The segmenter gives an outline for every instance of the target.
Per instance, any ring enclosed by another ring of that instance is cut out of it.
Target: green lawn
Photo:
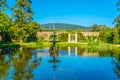
[[[83,42],[73,43],[63,42],[59,42],[56,44],[60,47],[69,47],[67,46],[72,47],[84,47],[89,46],[96,47],[100,46],[98,47],[106,48],[107,46],[107,48],[115,46],[114,47],[118,46],[116,47],[120,47],[120,45],[115,45],[106,43],[92,42]],[[0,48],[3,47],[1,48],[8,47],[21,47],[19,46],[26,47],[32,47],[30,48],[35,47],[48,47],[52,44],[49,42],[30,42],[28,43],[0,43]]]

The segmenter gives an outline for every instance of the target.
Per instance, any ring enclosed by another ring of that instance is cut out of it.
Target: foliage
[[[119,47],[115,47],[112,49],[113,55],[112,53],[113,58],[114,56],[113,63],[115,66],[113,69],[115,74],[120,78],[120,73],[119,75],[120,71],[120,47],[118,48]]]
[[[5,54],[0,54],[0,78],[1,80],[7,78],[8,76],[9,69],[10,67],[9,63],[5,58]],[[0,53],[3,53],[2,49]]]
[[[96,32],[100,32],[106,30],[107,28],[107,26],[105,25],[100,25],[94,24],[90,27],[90,31]]]
[[[86,39],[88,42],[96,42],[98,38],[97,36],[87,36]]]
[[[27,25],[28,23],[29,25],[32,20],[33,10],[32,12],[31,5],[32,1],[30,0],[16,0],[16,3],[12,9],[14,13],[15,14],[13,14],[16,27],[18,28],[19,42],[23,42],[22,41],[25,36],[29,36],[27,35],[23,35],[27,32],[25,32],[26,26],[29,26]]]
[[[115,19],[113,23],[115,23],[115,27],[113,29],[113,43],[116,44],[120,43],[120,15],[118,15]],[[120,1],[118,1],[117,4],[117,9],[119,12],[120,8]]]
[[[8,48],[6,49],[1,49],[0,60],[0,72],[1,70],[0,75],[0,79],[2,80],[6,80],[10,74],[12,74],[11,78],[13,79],[11,80],[29,80],[34,77],[33,73],[31,72],[38,66],[39,66],[42,60],[42,59],[41,57],[37,57],[36,53],[32,54],[30,53],[31,49],[27,48],[26,49],[22,48]],[[5,54],[9,53],[9,56],[5,55]],[[10,69],[12,66],[12,70]]]
[[[9,16],[5,13],[6,9],[7,7],[8,9],[8,5],[6,4],[6,0],[0,0],[0,36],[2,41],[6,42],[11,41],[10,36],[10,31],[9,27],[10,29],[10,24],[11,20]]]
[[[41,31],[40,24],[36,23],[38,22],[33,21],[32,14],[33,16],[33,10],[32,12],[31,6],[32,0],[16,0],[16,3],[12,9],[13,11],[13,18],[9,17],[5,12],[6,8],[8,8],[8,5],[6,4],[6,0],[1,0],[0,3],[0,40],[3,42],[9,42],[11,41],[16,42],[20,41],[19,42],[25,41],[23,42],[37,41],[37,35],[36,37],[37,31]]]
[[[106,30],[100,32],[99,35],[99,39],[101,42],[112,43],[113,42],[112,29],[108,28],[104,29]]]
[[[115,28],[113,31],[113,43],[115,44],[119,44],[120,41],[119,36],[118,30]]]
[[[3,12],[7,11],[6,10],[6,6],[8,9],[8,4],[7,6],[6,0],[0,0],[0,13]]]
[[[81,32],[80,32],[76,35],[78,35],[78,41],[83,41],[85,38]]]
[[[7,42],[11,41],[10,32],[11,32],[10,29],[10,25],[11,21],[10,17],[6,14],[4,13],[0,13],[0,35],[2,39],[2,41]]]
[[[58,35],[59,41],[63,42],[67,42],[68,40],[68,33],[62,33]]]
[[[24,37],[24,41],[30,42],[33,41],[38,41],[37,36],[36,36],[38,31],[41,31],[40,24],[39,24],[36,22],[31,22],[29,23],[28,23],[24,29],[24,35],[23,33]]]

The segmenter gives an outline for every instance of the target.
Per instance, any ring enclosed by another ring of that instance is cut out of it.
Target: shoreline
[[[99,47],[97,46],[109,47],[120,47],[120,45],[118,44],[114,45],[116,44],[103,43],[95,42],[96,43],[92,42],[88,43],[90,42],[83,42],[73,43],[63,42],[59,42],[56,44],[60,47],[81,47],[92,46],[96,47],[94,46]],[[0,48],[2,48],[9,47],[7,48],[12,47],[27,47],[31,48],[40,47],[51,47],[49,46],[53,43],[47,42],[32,42],[28,43],[0,43]]]

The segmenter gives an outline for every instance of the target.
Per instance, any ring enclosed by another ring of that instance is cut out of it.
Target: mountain
[[[87,27],[79,25],[71,24],[61,23],[48,23],[46,24],[42,24],[41,27],[45,30],[53,30],[53,24],[54,24],[56,30],[89,30],[89,27]]]

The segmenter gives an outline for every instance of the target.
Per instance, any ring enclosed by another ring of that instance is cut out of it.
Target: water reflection
[[[14,71],[14,75],[13,79],[16,80],[21,80],[28,79],[28,80],[33,78],[35,76],[32,74],[32,70],[36,68],[40,63],[41,62],[41,58],[37,58],[35,54],[31,55],[33,54],[29,54],[29,48],[28,50],[24,49],[23,51],[23,48],[20,48],[16,53],[16,54],[13,58],[12,62],[13,64],[14,69],[13,73]]]
[[[58,47],[54,42],[49,49],[49,53],[51,58],[48,62],[53,64],[52,68],[53,68],[54,71],[56,71],[57,66],[57,62],[58,63],[61,61],[59,60],[58,59],[59,53],[58,55],[59,48]]]
[[[9,55],[9,53],[11,53],[15,52],[16,49],[12,48],[6,48],[4,49],[0,49],[0,80],[6,80],[6,79],[9,75],[9,70],[11,66],[11,59]]]
[[[119,77],[117,78],[120,78],[120,48],[113,48],[113,54],[112,54],[114,58],[113,59],[113,64],[115,65],[113,69],[115,74]]]
[[[11,48],[7,49],[1,49],[0,60],[0,80],[6,80],[6,79],[10,80],[8,77],[12,78],[12,80],[29,80],[33,78],[34,76],[32,73],[33,69],[35,69],[38,65],[39,67],[41,60],[42,62],[42,58],[39,58],[35,55],[37,54],[32,54],[30,53],[30,49],[20,48]]]
[[[77,51],[78,48],[76,46],[73,50],[73,47],[71,50],[71,47],[68,47],[68,56],[74,55],[77,56],[78,52],[77,53],[78,49]],[[72,54],[73,53],[75,54]]]
[[[103,57],[112,56],[112,50],[104,50],[96,48],[92,48],[88,47],[87,48],[83,47],[60,47],[60,52],[59,53],[60,55],[63,54],[67,56],[94,56]],[[62,52],[63,52],[63,53],[62,54]]]
[[[5,58],[6,55],[5,54],[1,54],[0,57],[0,80],[5,80],[8,76],[8,71],[10,67],[9,63]]]
[[[50,80],[54,80],[51,77],[52,76],[53,78],[53,73],[55,72],[55,76],[57,80],[69,80],[67,79],[71,78],[71,80],[88,80],[92,79],[99,80],[109,80],[120,79],[120,48],[116,48],[108,49],[109,50],[87,47],[58,47],[55,43],[48,48],[40,49],[20,48],[12,48],[0,49],[0,80],[30,80],[43,79],[43,77],[47,77],[44,79],[48,80],[50,78]],[[46,76],[41,76],[41,78],[37,77],[37,72],[40,75],[44,74]],[[94,77],[90,77],[94,75],[96,77],[92,78]],[[52,66],[49,65],[52,64]],[[38,70],[35,69],[39,68],[38,69]],[[42,64],[40,63],[43,62]],[[117,76],[118,78],[115,77]],[[61,76],[62,74],[62,78]]]

